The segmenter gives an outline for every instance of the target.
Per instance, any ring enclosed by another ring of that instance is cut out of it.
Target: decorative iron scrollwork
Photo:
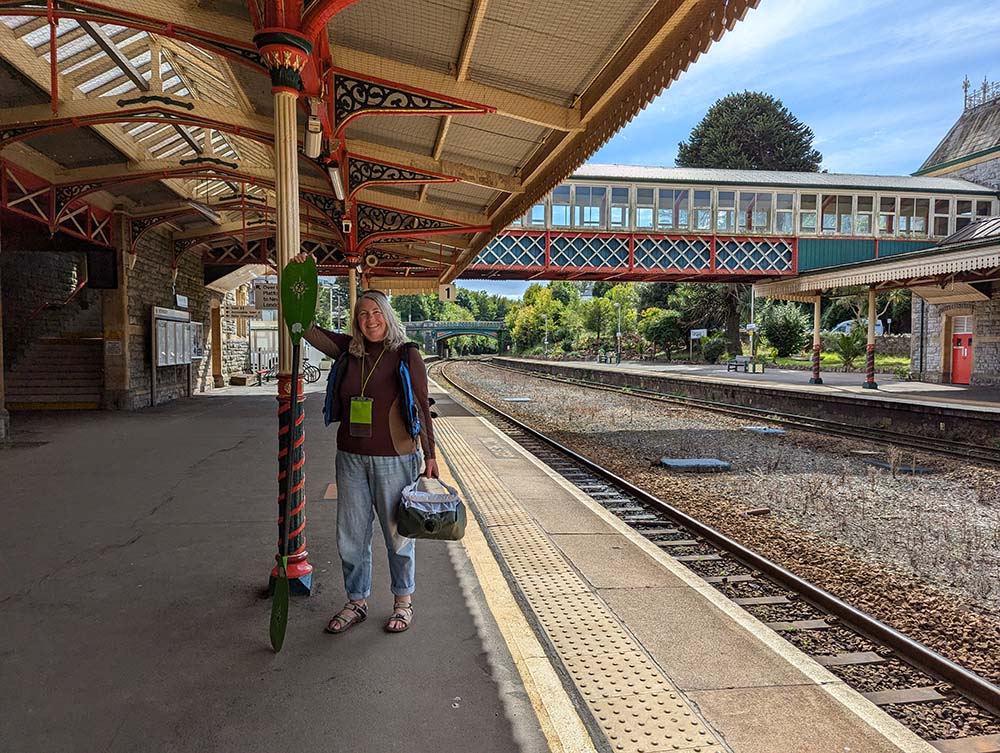
[[[234,170],[238,169],[239,165],[233,162],[229,162],[218,158],[210,157],[197,157],[193,158],[183,159],[179,161],[180,165],[185,166],[193,164],[215,164],[229,168]]]
[[[105,184],[104,182],[97,181],[93,182],[61,186],[57,186],[55,190],[55,217],[59,217],[64,209],[74,200],[85,194],[98,189]]]
[[[389,165],[373,161],[350,157],[348,161],[348,193],[352,194],[365,185],[372,184],[401,183],[419,183],[454,182],[454,179],[420,172],[401,167]]]
[[[176,211],[171,213],[143,216],[129,218],[130,236],[130,248],[134,252],[138,240],[146,230],[164,221],[181,213]]]
[[[324,215],[335,222],[340,220],[343,214],[342,204],[333,196],[300,190],[300,198],[310,205],[320,210]]]
[[[157,95],[143,95],[138,97],[118,99],[115,103],[120,107],[135,104],[145,104],[149,102],[159,102],[170,106],[174,106],[186,109],[190,111],[194,109],[194,104],[191,102],[178,100],[167,96]]]
[[[377,113],[381,111],[427,113],[485,112],[483,108],[443,100],[386,85],[347,76],[337,75],[334,83],[335,120],[338,128],[342,128],[352,118],[365,113]]]
[[[461,225],[423,216],[404,213],[395,210],[364,204],[357,204],[357,226],[358,242],[373,235],[390,234],[405,234],[423,231],[454,228],[459,230]]]

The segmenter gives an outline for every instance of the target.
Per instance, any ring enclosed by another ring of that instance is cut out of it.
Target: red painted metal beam
[[[314,40],[324,31],[327,23],[338,13],[358,0],[316,0],[302,20],[301,29],[303,34],[307,39]]]

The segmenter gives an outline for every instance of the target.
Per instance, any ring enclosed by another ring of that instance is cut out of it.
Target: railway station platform
[[[725,364],[701,365],[624,361],[620,364],[499,357],[493,357],[493,364],[557,377],[650,391],[660,394],[729,407],[746,408],[748,415],[753,411],[824,420],[856,427],[860,431],[887,431],[912,434],[945,442],[965,442],[994,448],[1000,419],[1000,388],[900,381],[889,375],[878,375],[879,390],[862,389],[863,375],[823,371],[824,385],[808,385],[809,372],[786,369],[750,374],[727,371]]]
[[[0,605],[3,681],[0,685],[0,749],[14,751],[264,751],[272,749],[370,751],[584,751],[743,753],[930,753],[933,749],[618,520],[584,493],[432,385],[440,417],[435,423],[444,475],[459,482],[475,514],[462,543],[419,542],[414,623],[405,635],[386,635],[381,626],[391,606],[382,540],[376,535],[371,618],[340,637],[323,634],[323,626],[344,600],[335,544],[334,430],[321,427],[319,385],[312,385],[306,401],[308,546],[317,581],[312,597],[293,599],[284,650],[275,656],[267,643],[269,602],[264,593],[275,534],[274,396],[230,390],[133,413],[18,414],[15,443],[0,450],[0,470],[9,532]]]

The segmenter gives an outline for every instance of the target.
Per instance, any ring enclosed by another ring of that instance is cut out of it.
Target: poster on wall
[[[191,322],[189,326],[190,327],[191,349],[191,360],[201,360],[205,358],[204,345],[204,338],[203,334],[204,326],[202,322]]]
[[[156,345],[157,357],[157,366],[164,366],[168,365],[167,339],[167,329],[168,321],[160,319],[154,320],[155,326]]]

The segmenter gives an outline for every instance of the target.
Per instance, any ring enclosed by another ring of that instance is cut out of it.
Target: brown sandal
[[[406,631],[409,627],[412,620],[413,610],[412,601],[407,603],[394,603],[393,612],[387,621],[385,627],[386,631],[392,633],[400,633]],[[402,627],[392,627],[393,622],[402,623]]]
[[[339,612],[330,620],[325,628],[325,632],[333,634],[339,634],[344,632],[351,627],[364,621],[368,615],[368,611],[367,604],[360,604],[349,601],[340,612]]]

